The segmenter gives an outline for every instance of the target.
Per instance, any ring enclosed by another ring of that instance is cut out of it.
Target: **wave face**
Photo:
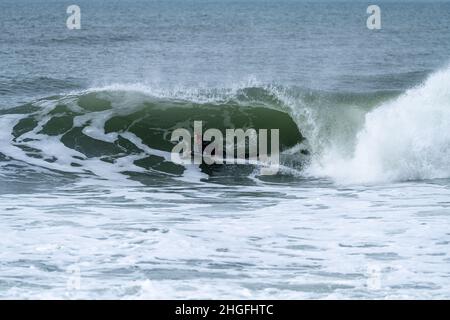
[[[280,150],[288,150],[300,144],[304,140],[296,124],[277,99],[266,90],[259,88],[247,88],[231,92],[209,91],[190,96],[186,93],[151,93],[135,87],[110,87],[59,97],[52,97],[2,112],[0,119],[3,133],[0,143],[3,160],[18,161],[49,170],[75,174],[92,173],[100,177],[111,179],[123,178],[123,174],[134,176],[142,174],[150,175],[181,176],[189,174],[190,168],[176,164],[171,161],[170,153],[176,143],[169,140],[174,129],[185,128],[192,132],[194,121],[203,121],[203,131],[213,127],[225,133],[225,129],[280,129]],[[208,166],[202,165],[201,170],[209,174],[213,173]]]
[[[374,183],[381,182],[446,178],[450,177],[450,67],[432,75],[421,85],[406,92],[397,98],[383,103],[365,116],[363,127],[350,144],[354,148],[352,152],[343,152],[340,145],[331,145],[318,157],[309,169],[310,174],[331,177],[342,183]]]
[[[447,68],[432,75],[421,85],[406,92],[340,93],[317,92],[272,86],[254,86],[231,89],[178,90],[168,91],[133,85],[120,85],[88,90],[84,92],[46,98],[26,105],[0,112],[0,122],[2,133],[0,140],[0,167],[17,167],[24,164],[48,170],[79,174],[91,174],[108,179],[138,179],[143,176],[158,177],[201,177],[217,175],[254,176],[256,169],[237,165],[230,171],[224,166],[181,166],[170,161],[170,152],[175,144],[169,140],[171,133],[178,128],[186,128],[192,132],[193,121],[203,121],[204,129],[217,128],[223,132],[229,128],[280,129],[282,174],[330,178],[339,183],[371,183],[442,178],[450,178],[450,69]]]

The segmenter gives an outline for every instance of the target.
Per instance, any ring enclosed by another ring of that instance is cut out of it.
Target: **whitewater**
[[[341,182],[380,182],[448,178],[450,174],[450,137],[448,128],[450,123],[450,68],[445,68],[429,77],[423,84],[406,92],[399,97],[383,104],[365,116],[363,128],[356,136],[352,153],[343,154],[339,145],[332,145],[321,157],[322,166],[316,170]]]

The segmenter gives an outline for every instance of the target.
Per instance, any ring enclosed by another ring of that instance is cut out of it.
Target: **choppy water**
[[[77,1],[82,11],[82,30],[67,30],[65,24],[67,3],[60,1],[4,1],[0,2],[0,277],[0,298],[447,298],[450,293],[449,227],[450,185],[450,72],[448,65],[450,46],[450,2],[381,2],[383,23],[381,31],[369,31],[365,26],[367,4],[360,2],[250,1]],[[210,127],[222,129],[230,127],[280,128],[282,170],[275,176],[261,176],[258,167],[240,166],[213,167],[181,166],[170,162],[167,133],[180,126],[190,128],[194,120],[202,120]]]

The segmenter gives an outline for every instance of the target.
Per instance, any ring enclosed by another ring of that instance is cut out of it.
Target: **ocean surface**
[[[258,299],[369,299],[450,298],[450,1],[377,1],[382,13],[382,30],[367,29],[367,1],[170,0],[164,1],[75,0],[1,0],[0,13],[0,298],[111,299],[229,298]],[[191,129],[194,121],[203,121],[209,128],[279,128],[281,149],[281,170],[274,176],[263,176],[259,165],[181,165],[170,162],[170,132],[179,127]],[[81,8],[81,30],[68,30],[66,8],[74,3]]]

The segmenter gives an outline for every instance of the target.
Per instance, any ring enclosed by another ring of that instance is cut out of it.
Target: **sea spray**
[[[429,179],[450,177],[450,68],[445,68],[429,77],[423,84],[406,92],[396,99],[382,104],[374,110],[366,115],[363,129],[356,136],[354,152],[345,154],[335,151],[339,148],[329,148],[316,160],[310,168],[310,174],[331,177],[341,183],[370,183],[396,181]]]

